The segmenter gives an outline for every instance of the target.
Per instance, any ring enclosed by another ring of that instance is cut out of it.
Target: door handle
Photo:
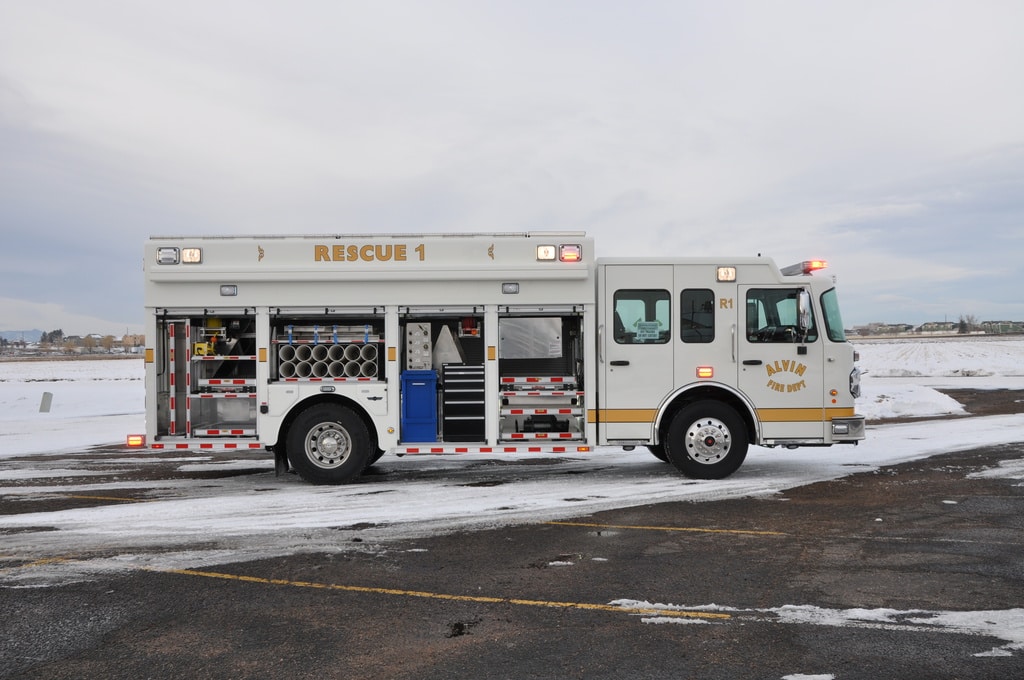
[[[627,360],[614,360],[609,363],[613,366],[627,366],[631,363]]]
[[[758,360],[754,359],[756,360],[746,360],[742,361],[743,365],[750,365],[754,366],[758,365],[762,365],[762,360]]]

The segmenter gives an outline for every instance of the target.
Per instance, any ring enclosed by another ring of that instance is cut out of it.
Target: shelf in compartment
[[[192,393],[189,398],[198,399],[218,399],[241,398],[250,398],[255,399],[257,396],[255,392],[212,392],[208,393]]]
[[[499,378],[501,405],[499,411],[502,420],[499,442],[541,442],[583,441],[586,437],[582,420],[584,416],[583,398],[585,394],[576,377],[563,375],[545,375],[511,376],[506,375]]]
[[[584,409],[580,407],[518,407],[504,406],[500,409],[501,415],[563,415],[581,417],[584,413]]]
[[[357,338],[353,337],[343,337],[339,336],[336,341],[332,338],[306,339],[272,339],[270,344],[277,345],[331,345],[338,344],[342,345],[353,344],[359,345],[383,343],[383,336],[372,336],[366,341],[361,335]]]
[[[278,381],[283,382],[310,383],[337,382],[382,382],[376,377],[365,377],[361,376],[353,377],[312,377],[295,377],[279,378]]]
[[[234,387],[247,386],[254,387],[256,384],[256,380],[247,378],[210,378],[206,379],[200,378],[196,380],[199,387],[236,388]]]
[[[579,432],[514,432],[510,433],[503,433],[499,441],[538,440],[570,440],[584,440],[584,434]]]
[[[193,436],[217,437],[253,437],[257,435],[255,429],[249,428],[236,428],[229,425],[224,427],[212,428],[202,428],[204,429],[193,428],[192,433]]]
[[[499,379],[500,384],[504,387],[509,386],[528,386],[532,387],[543,386],[574,386],[577,382],[575,378],[571,376],[504,376]]]
[[[256,355],[192,355],[191,360],[196,361],[256,361]]]
[[[499,394],[504,398],[547,398],[560,397],[581,398],[585,395],[583,391],[544,390],[533,390],[527,391],[503,391]]]

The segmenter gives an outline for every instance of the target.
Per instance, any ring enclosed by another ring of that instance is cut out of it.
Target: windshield
[[[840,311],[836,290],[833,288],[822,294],[821,301],[827,337],[832,341],[837,342],[843,342],[846,340],[845,333]]]

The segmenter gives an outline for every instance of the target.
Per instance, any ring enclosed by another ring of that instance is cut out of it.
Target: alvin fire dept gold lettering
[[[766,364],[765,368],[769,379],[767,384],[768,388],[778,392],[790,393],[800,391],[806,387],[806,381],[802,379],[796,381],[786,382],[778,382],[784,378],[782,376],[777,380],[772,377],[780,373],[789,373],[798,378],[803,376],[807,369],[806,365],[793,360],[784,359],[782,360],[776,360],[772,363]]]

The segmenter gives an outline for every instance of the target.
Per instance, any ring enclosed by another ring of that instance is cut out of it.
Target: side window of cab
[[[670,295],[668,291],[655,289],[623,289],[615,292],[613,297],[614,315],[613,339],[618,344],[663,344],[668,342],[671,334]]]

